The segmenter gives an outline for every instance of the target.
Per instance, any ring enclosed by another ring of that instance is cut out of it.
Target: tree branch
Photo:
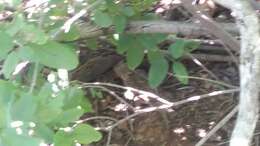
[[[178,34],[186,36],[208,36],[209,34],[209,30],[199,24],[193,23],[184,22],[170,21],[158,20],[154,20],[152,21],[131,21],[128,25],[126,29],[126,33],[132,33],[130,34],[137,33],[157,33],[174,34]],[[80,38],[87,38],[96,37],[101,35],[105,35],[107,33],[111,33],[115,32],[113,27],[105,31],[101,28],[91,24],[90,22],[79,22],[75,25],[78,29],[80,34]],[[220,26],[222,28],[233,35],[238,35],[239,33],[237,28],[235,24],[233,23],[218,23]]]

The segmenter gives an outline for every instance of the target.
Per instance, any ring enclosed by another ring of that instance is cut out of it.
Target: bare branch
[[[186,22],[169,21],[159,20],[155,20],[153,21],[131,21],[128,25],[126,31],[126,33],[157,33],[174,34],[178,34],[188,36],[186,35],[193,36],[207,36],[209,35],[209,31],[204,27],[199,24]],[[78,29],[80,34],[80,38],[87,38],[96,37],[101,35],[105,35],[105,33],[111,33],[114,32],[114,28],[110,28],[105,32],[101,28],[91,24],[90,22],[78,22],[76,25]],[[234,35],[238,35],[238,30],[235,24],[233,23],[219,23],[217,24],[226,31]]]

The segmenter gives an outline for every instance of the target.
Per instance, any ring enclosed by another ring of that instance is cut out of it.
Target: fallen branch
[[[204,27],[199,24],[186,22],[170,21],[159,20],[155,20],[153,21],[131,21],[128,25],[126,29],[126,33],[136,34],[139,33],[157,33],[174,34],[178,34],[186,36],[207,36],[209,35],[209,31]],[[114,28],[112,27],[106,30],[91,24],[90,22],[78,22],[76,25],[78,29],[80,34],[80,38],[88,38],[97,37],[102,35],[106,35],[114,32]],[[238,35],[239,33],[238,29],[234,23],[218,23],[222,29],[223,28],[226,31],[233,35]]]
[[[224,46],[226,46],[226,50],[233,59],[234,60],[236,60],[234,55],[233,54],[230,50],[235,51],[238,55],[238,53],[240,46],[239,41],[237,40],[225,30],[224,30],[222,26],[215,22],[212,18],[208,16],[192,5],[191,1],[189,0],[182,0],[182,4],[193,16],[193,18],[196,23],[197,20],[199,24],[203,27],[212,35],[216,37],[222,41]],[[237,62],[236,62],[237,64],[239,63]]]

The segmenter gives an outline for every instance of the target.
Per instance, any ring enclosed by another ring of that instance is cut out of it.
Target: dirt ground
[[[239,86],[239,78],[238,69],[235,63],[231,61],[227,61],[221,58],[214,60],[210,57],[205,59],[199,57],[198,60],[202,60],[200,65],[192,58],[182,60],[189,72],[190,79],[188,85],[184,85],[177,81],[175,77],[169,72],[168,76],[158,89],[151,89],[147,84],[147,71],[150,65],[145,61],[137,70],[133,71],[123,67],[118,67],[119,63],[125,65],[124,57],[115,53],[112,46],[103,42],[100,48],[95,51],[90,51],[83,47],[81,53],[81,67],[74,72],[72,78],[78,80],[85,82],[98,82],[107,83],[110,85],[95,85],[94,88],[86,89],[87,96],[91,99],[95,112],[82,117],[82,119],[90,119],[88,122],[97,127],[103,132],[103,140],[90,146],[194,146],[213,128],[234,109],[238,101],[238,92],[233,92],[223,94],[214,91],[224,91],[233,89]],[[207,146],[224,146],[228,145],[235,120],[235,115],[223,125],[202,145]],[[154,11],[160,10],[162,17],[168,20],[188,21],[185,15],[177,6],[169,7],[162,2],[154,6]],[[151,112],[144,112],[140,114],[136,114],[136,110],[147,109],[150,107],[158,107],[160,104],[157,99],[150,99],[142,95],[138,90],[144,90],[156,94],[163,100],[173,103],[184,102],[178,105]],[[207,10],[214,19],[220,21],[231,22],[235,21],[229,16],[229,11],[220,7],[212,9],[209,7],[202,7],[203,10]],[[209,50],[200,48],[191,53],[204,53],[222,56],[226,58],[230,58],[226,52],[222,50]],[[259,146],[259,140],[258,135],[259,128],[257,128],[253,145]],[[197,98],[201,95],[206,98],[192,101],[189,101],[190,97]],[[200,40],[213,39],[201,35]],[[134,87],[137,91],[128,90],[127,86]],[[126,96],[135,97],[131,99]],[[217,17],[223,15],[226,17]],[[217,47],[213,45],[209,47]],[[119,85],[119,87],[112,85]],[[217,93],[221,94],[215,96]]]

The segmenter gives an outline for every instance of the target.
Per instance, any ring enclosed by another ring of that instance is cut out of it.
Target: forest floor
[[[114,50],[113,46],[101,41],[101,44],[97,50],[91,50],[81,47],[81,66],[72,73],[72,78],[89,84],[90,89],[86,89],[86,94],[92,101],[94,112],[83,116],[82,119],[88,119],[88,121],[103,132],[103,140],[91,145],[96,146],[193,146],[209,132],[214,127],[234,109],[237,104],[238,92],[229,92],[226,95],[215,91],[225,91],[239,87],[239,79],[238,68],[224,48],[221,43],[217,44],[211,44],[204,40],[211,40],[216,41],[212,37],[206,36],[195,37],[203,42],[199,48],[191,53],[200,54],[207,54],[207,58],[197,58],[190,54],[190,57],[182,60],[188,70],[190,78],[187,85],[182,84],[170,73],[161,85],[156,89],[151,89],[147,83],[147,73],[150,65],[146,61],[134,71],[129,70],[124,62],[124,55],[118,55]],[[204,145],[207,146],[214,146],[219,145],[223,146],[228,145],[235,119],[235,115],[227,122],[222,124],[220,129],[211,136]],[[165,19],[172,20],[189,21],[182,14],[180,9],[176,7],[169,7],[165,6],[168,10],[163,11],[163,3],[159,3],[162,5],[156,5],[154,11],[160,11]],[[226,15],[228,10],[217,7],[211,15],[217,19],[227,22],[234,22],[231,17]],[[158,107],[162,104],[157,101],[166,101],[170,103],[181,103],[161,110],[157,109],[152,111],[136,114],[136,110]],[[145,96],[144,91],[158,95],[158,99]],[[254,143],[258,145],[257,134]],[[224,19],[217,16],[221,15],[227,16]],[[210,55],[217,55],[216,59],[210,57]],[[201,99],[195,100],[189,100],[196,98],[201,97]],[[100,84],[90,84],[94,82],[100,82]],[[203,7],[204,10],[210,7]],[[187,37],[192,39],[192,36]]]

